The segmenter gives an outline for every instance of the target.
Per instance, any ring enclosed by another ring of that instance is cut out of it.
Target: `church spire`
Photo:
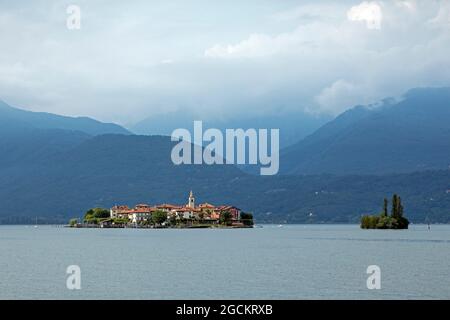
[[[188,203],[188,207],[191,208],[195,208],[195,198],[194,198],[192,190],[191,189],[189,196]]]

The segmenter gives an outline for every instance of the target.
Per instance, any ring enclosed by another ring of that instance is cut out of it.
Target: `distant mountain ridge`
[[[30,150],[28,144],[18,150],[26,150],[15,160],[0,165],[0,223],[34,223],[36,215],[41,223],[65,223],[69,218],[78,217],[90,207],[108,207],[118,204],[133,205],[144,202],[151,204],[170,202],[184,204],[189,190],[193,189],[198,202],[206,201],[215,204],[231,204],[254,213],[257,222],[286,223],[357,223],[361,214],[377,213],[384,197],[395,192],[402,195],[408,217],[414,222],[450,222],[450,170],[420,172],[380,176],[364,176],[360,175],[344,176],[323,175],[297,176],[257,176],[245,174],[232,165],[174,165],[170,159],[170,152],[174,144],[168,136],[107,135],[68,139],[67,144],[62,147],[46,143],[46,139],[40,139],[40,147]]]
[[[78,217],[90,207],[107,207],[117,204],[133,205],[142,202],[153,204],[164,202],[184,203],[188,191],[193,189],[198,201],[206,201],[216,204],[232,204],[254,213],[258,222],[287,223],[327,223],[358,222],[361,214],[377,213],[384,197],[399,192],[404,202],[407,216],[414,222],[450,222],[450,171],[446,165],[449,159],[448,90],[443,89],[429,90],[413,90],[400,102],[386,102],[381,108],[373,109],[361,106],[348,111],[282,153],[281,165],[291,165],[289,175],[263,176],[248,175],[232,165],[174,165],[170,158],[173,143],[168,136],[142,136],[109,132],[110,127],[96,121],[90,122],[95,128],[82,126],[76,119],[45,114],[38,116],[3,105],[0,108],[0,223],[34,223],[36,215],[43,222],[65,223],[68,218]],[[322,174],[329,171],[336,174]],[[423,162],[426,166],[416,166]]]
[[[376,174],[405,173],[423,170],[444,169],[449,168],[450,161],[450,88],[425,88],[410,90],[401,101],[386,104],[378,108],[356,107],[342,114],[309,136],[292,146],[282,151],[280,163],[282,173],[287,174]]]
[[[227,119],[218,119],[212,120],[208,117],[206,120],[202,117],[188,111],[184,112],[179,111],[150,117],[143,120],[130,127],[130,130],[137,134],[152,135],[166,135],[170,136],[174,129],[185,128],[192,131],[194,120],[201,120],[205,129],[210,128],[215,128],[225,132],[226,129],[236,129],[241,128],[246,130],[251,128],[256,129],[280,129],[280,144],[282,148],[297,142],[302,138],[312,133],[317,129],[330,120],[331,116],[321,115],[321,116],[304,113],[299,111],[286,113],[282,112],[276,114],[264,115],[257,115],[253,117],[247,116],[238,116]]]
[[[151,204],[170,203],[185,203],[188,192],[192,189],[198,202],[209,202],[215,204],[231,204],[254,213],[257,223],[358,223],[361,214],[378,213],[384,197],[395,192],[402,195],[407,216],[414,222],[450,222],[450,195],[449,190],[450,170],[421,172],[380,176],[339,176],[325,175],[295,176],[257,176],[245,174],[232,165],[184,165],[176,166],[170,162],[170,151],[173,145],[169,138],[161,136],[101,135],[89,139],[57,153],[43,153],[38,160],[22,162],[0,166],[0,198],[2,202],[0,209],[0,223],[34,223],[36,215],[41,223],[65,223],[70,218],[79,217],[90,207],[110,207],[117,204],[135,205],[142,202]]]
[[[105,123],[86,117],[72,117],[64,116],[43,112],[36,112],[28,111],[12,107],[0,100],[0,130],[4,131],[7,130],[28,130],[33,128],[36,129],[57,129],[79,131],[84,132],[91,135],[95,135],[111,133],[118,134],[130,134],[130,132],[124,128],[116,124],[110,123]]]

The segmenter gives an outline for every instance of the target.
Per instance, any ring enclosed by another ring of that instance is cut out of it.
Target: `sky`
[[[62,1],[0,1],[0,99],[11,105],[34,111],[44,111],[73,116],[89,116],[126,125],[136,122],[148,116],[174,112],[192,112],[206,119],[298,112],[334,116],[355,105],[374,103],[386,97],[398,97],[410,88],[428,86],[450,86],[450,0],[334,1],[253,0],[239,1],[205,1],[196,0],[148,1],[82,0]],[[67,24],[69,4],[80,7],[80,29],[68,29]]]

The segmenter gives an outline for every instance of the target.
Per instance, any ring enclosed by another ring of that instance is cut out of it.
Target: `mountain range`
[[[450,88],[427,88],[410,90],[400,101],[386,100],[379,107],[359,106],[345,112],[304,139],[282,151],[280,160],[282,172],[286,174],[319,174],[323,173],[340,174],[378,174],[403,173],[426,170],[441,169],[448,169],[450,164]]]
[[[59,129],[71,131],[80,131],[88,134],[95,135],[111,133],[122,134],[130,134],[130,132],[124,128],[116,124],[109,123],[105,123],[86,117],[69,117],[43,112],[33,112],[12,107],[0,100],[0,133],[13,130],[19,131],[34,129]]]
[[[247,115],[239,115],[234,117],[219,119],[209,119],[203,120],[204,117],[188,111],[179,111],[148,117],[131,126],[130,130],[136,134],[151,135],[165,135],[170,136],[173,131],[178,128],[185,128],[191,131],[193,130],[193,122],[196,120],[202,120],[204,128],[216,128],[223,132],[228,128],[241,128],[245,130],[252,128],[265,129],[280,129],[280,145],[282,148],[293,144],[312,133],[326,123],[332,119],[329,115],[314,115],[303,112],[283,111],[273,114],[264,114],[251,117]]]
[[[254,213],[258,222],[293,223],[357,222],[361,214],[380,211],[383,198],[397,192],[403,197],[408,217],[414,222],[450,222],[450,172],[449,168],[450,118],[450,88],[412,89],[400,100],[386,100],[378,106],[359,106],[348,111],[327,123],[314,132],[281,152],[282,174],[274,176],[259,176],[246,173],[231,165],[173,165],[170,158],[170,152],[174,144],[167,136],[136,135],[118,125],[106,124],[87,118],[75,118],[20,110],[0,102],[0,223],[31,223],[37,217],[42,222],[66,222],[68,218],[81,216],[87,209],[96,206],[109,207],[115,204],[158,203],[168,202],[183,203],[190,189],[194,190],[198,200],[221,204],[233,204]]]

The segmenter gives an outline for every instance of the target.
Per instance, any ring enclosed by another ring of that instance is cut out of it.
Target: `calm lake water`
[[[286,225],[282,227],[266,225],[262,228],[226,230],[197,229],[193,230],[78,229],[59,228],[50,226],[0,226],[0,299],[242,299],[412,299],[425,298],[450,299],[450,226],[432,226],[430,231],[424,226],[418,225],[404,231],[361,230],[355,225]],[[66,267],[77,264],[81,269],[81,290],[67,290],[66,285]],[[381,269],[381,290],[368,290],[366,284],[367,277],[366,270],[369,265],[378,265]]]

